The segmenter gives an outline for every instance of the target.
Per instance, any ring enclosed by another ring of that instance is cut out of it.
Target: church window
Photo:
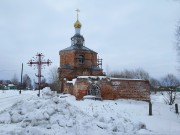
[[[82,64],[84,63],[84,56],[83,55],[79,55],[79,63]]]
[[[100,96],[100,87],[96,84],[91,84],[89,88],[88,94],[90,95],[99,96]]]

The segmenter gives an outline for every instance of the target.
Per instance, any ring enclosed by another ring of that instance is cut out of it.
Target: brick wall
[[[82,51],[77,51],[71,50],[73,51],[61,52],[60,55],[60,65],[70,65],[77,68],[82,67],[86,68],[89,67],[93,66],[97,66],[97,54],[94,52],[92,52],[88,51],[90,52]],[[85,59],[83,64],[80,64],[77,58],[79,58],[79,55],[83,55]]]
[[[96,79],[94,80],[86,78],[77,78],[77,79],[74,86],[73,87],[73,95],[75,95],[77,100],[81,100],[83,97],[83,96],[87,95],[89,89],[89,85],[90,87],[91,83],[95,83],[99,86],[101,91],[101,95],[102,99],[117,99],[122,98],[127,99],[146,100],[146,101],[150,100],[150,92],[149,81],[141,80],[130,80],[124,79],[126,80],[118,79],[108,79],[110,78],[102,79]]]
[[[79,51],[72,50],[70,51],[60,52],[60,62],[59,77],[62,78],[67,78],[68,80],[72,80],[74,78],[78,76],[83,76],[81,75],[88,76],[92,76],[103,75],[103,71],[101,70],[95,70],[90,68],[95,66],[97,66],[97,53],[96,53],[92,51],[85,51],[77,50]],[[79,55],[83,55],[85,59],[83,64],[80,64],[78,59]],[[66,66],[70,66],[71,68],[66,67]]]
[[[68,93],[73,95],[73,84],[71,83],[66,83],[65,81],[64,86],[64,93]]]
[[[73,66],[75,65],[75,59],[74,61],[75,55],[74,51],[69,51],[67,52],[61,52],[60,55],[60,65],[66,65],[67,64]]]
[[[146,100],[150,100],[150,88],[149,81],[141,80],[121,80],[115,79],[117,80],[111,80],[111,82],[113,97],[114,99],[123,98],[129,99]],[[110,96],[109,98],[111,98]]]
[[[74,86],[73,91],[73,95],[75,95],[76,99],[79,100],[83,98],[83,96],[87,95],[87,92],[89,84],[88,79],[78,78],[75,83]]]

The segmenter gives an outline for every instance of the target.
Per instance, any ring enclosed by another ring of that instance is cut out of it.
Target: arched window
[[[101,96],[100,89],[100,87],[96,84],[91,84],[89,87],[88,95]]]
[[[82,64],[84,63],[84,56],[83,55],[79,55],[79,63]]]

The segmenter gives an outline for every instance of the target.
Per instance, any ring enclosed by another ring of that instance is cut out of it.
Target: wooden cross
[[[80,12],[80,10],[78,9],[74,10],[77,12],[77,21],[78,19],[78,12]]]
[[[41,81],[41,77],[43,77],[41,73],[42,66],[44,65],[48,65],[48,66],[52,63],[49,59],[46,61],[42,58],[44,58],[44,55],[41,53],[37,53],[36,58],[33,57],[33,61],[32,59],[26,64],[29,64],[29,66],[33,66],[32,65],[36,66],[38,70],[38,74],[36,75],[38,78],[39,93],[38,96],[40,96]]]

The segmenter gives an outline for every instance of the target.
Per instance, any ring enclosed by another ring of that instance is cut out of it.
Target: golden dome
[[[74,23],[74,27],[77,28],[81,28],[81,24],[78,20]]]

